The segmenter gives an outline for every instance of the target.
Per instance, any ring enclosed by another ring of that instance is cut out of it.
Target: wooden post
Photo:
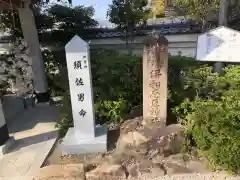
[[[146,124],[157,122],[161,121],[164,125],[166,124],[167,110],[167,85],[168,63],[168,42],[166,38],[162,36],[158,37],[151,36],[143,43],[145,44],[144,48],[143,57],[143,116],[144,120],[143,123]]]

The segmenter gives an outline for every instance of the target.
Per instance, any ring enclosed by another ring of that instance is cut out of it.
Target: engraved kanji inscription
[[[153,80],[151,81],[150,82],[149,87],[153,88],[152,89],[156,88],[160,88],[161,84],[159,81]]]
[[[79,113],[80,116],[85,117],[85,116],[87,112],[85,110],[81,109],[81,111]]]
[[[161,74],[161,70],[159,69],[156,70],[154,70],[150,71],[150,74],[149,74],[151,78],[159,78],[159,76],[163,75]]]
[[[88,61],[84,60],[84,68],[85,68],[89,67],[87,66],[87,62]]]
[[[79,86],[84,85],[82,78],[76,78],[75,83],[78,87]]]
[[[79,59],[79,61],[74,61],[74,69],[82,69],[82,63]]]
[[[79,101],[83,102],[84,100],[84,93],[81,93],[77,95],[78,97],[78,101]]]

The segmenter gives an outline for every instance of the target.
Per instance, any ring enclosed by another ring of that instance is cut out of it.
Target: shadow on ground
[[[57,130],[49,132],[48,132],[37,135],[26,137],[21,139],[15,140],[14,145],[12,147],[7,153],[12,153],[17,151],[28,146],[34,145],[40,143],[56,138],[57,134]]]

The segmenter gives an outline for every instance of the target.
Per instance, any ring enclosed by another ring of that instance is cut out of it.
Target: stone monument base
[[[93,138],[85,136],[76,135],[74,128],[70,128],[67,133],[63,140],[62,145],[62,155],[78,154],[93,153],[103,153],[107,151],[107,126],[105,125],[101,126],[96,126],[96,137]]]
[[[11,148],[13,145],[15,141],[15,138],[11,136],[1,147],[0,145],[0,156],[1,156],[8,153],[8,152]]]

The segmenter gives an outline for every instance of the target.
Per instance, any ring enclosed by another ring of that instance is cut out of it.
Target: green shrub
[[[126,101],[122,99],[118,100],[120,101],[108,101],[110,100],[101,101],[95,104],[94,108],[96,116],[95,118],[99,120],[98,121],[103,123],[107,120],[111,120],[109,121],[115,124],[117,124],[121,123],[123,119],[123,115],[129,112],[128,106]]]
[[[169,57],[168,74],[168,108],[167,123],[169,124],[178,122],[177,121],[177,119],[176,114],[172,113],[172,109],[182,103],[185,98],[187,93],[185,92],[184,87],[184,77],[188,74],[191,69],[195,69],[201,65],[202,64],[192,58],[185,57],[181,56],[171,56]]]
[[[121,99],[127,100],[129,105],[132,106],[138,105],[142,103],[142,75],[141,58],[133,55],[122,54],[115,51],[105,50],[95,50],[91,52],[92,74],[94,91],[95,101],[98,102],[102,100],[106,100],[117,101]]]
[[[231,171],[238,171],[240,168],[240,137],[240,71],[240,66],[230,66],[225,69],[224,75],[220,76],[212,71],[211,67],[200,68],[193,71],[185,78],[186,91],[190,90],[195,93],[195,98],[191,97],[187,99],[179,106],[175,110],[180,122],[184,125],[185,129],[187,135],[192,137],[197,147],[204,156],[208,159],[211,166],[216,169],[221,168]]]

